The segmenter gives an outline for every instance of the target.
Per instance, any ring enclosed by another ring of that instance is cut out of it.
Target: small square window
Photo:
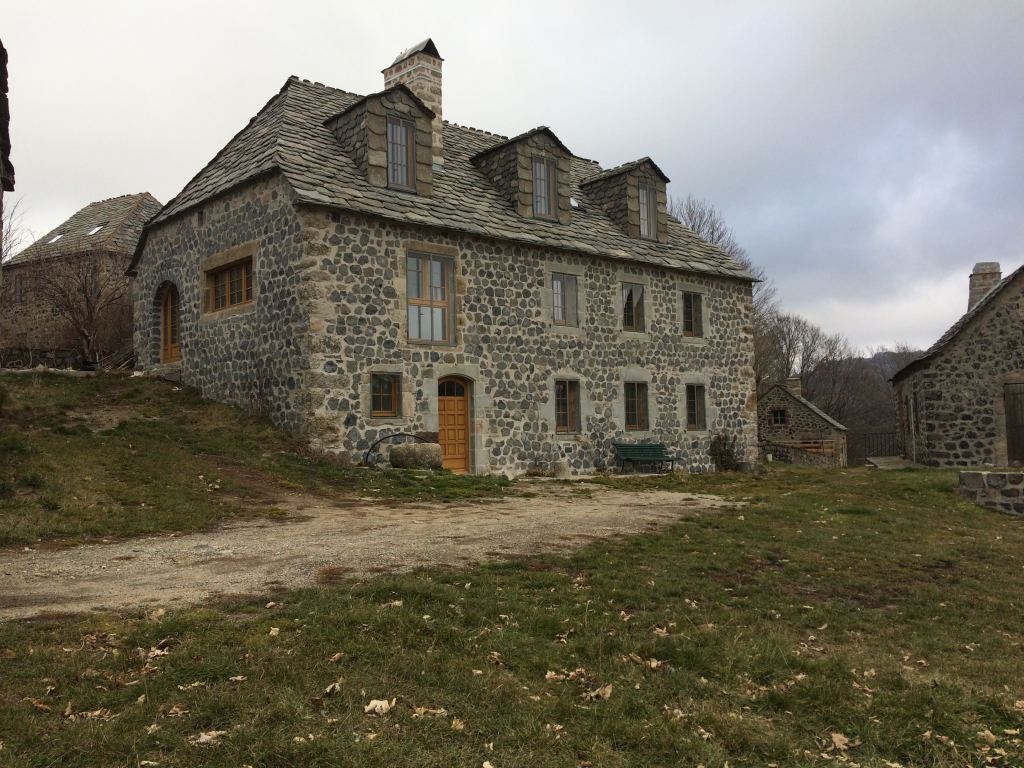
[[[415,143],[416,135],[414,122],[389,118],[387,124],[388,172],[388,185],[402,188],[411,189],[415,187]]]
[[[641,332],[645,331],[644,304],[644,286],[635,284],[623,283],[622,288],[623,314],[623,330],[628,331]]]
[[[702,385],[686,385],[686,392],[687,424],[687,430],[706,430],[705,399],[705,387]]]
[[[703,337],[702,303],[702,295],[698,293],[683,292],[683,335],[687,337]]]
[[[573,326],[578,326],[577,305],[577,277],[572,275],[554,273],[552,279],[553,305],[552,309],[553,321],[554,325]]]
[[[771,412],[771,425],[774,427],[784,427],[787,423],[787,411],[784,409],[773,409]]]
[[[401,376],[394,374],[371,374],[371,415],[375,417],[393,417],[399,415],[400,392]]]
[[[643,431],[648,429],[648,387],[646,383],[629,382],[624,384],[625,396],[625,429],[631,431]]]
[[[210,293],[211,311],[217,311],[244,304],[249,303],[253,300],[253,264],[251,258],[207,274]]]
[[[555,389],[556,433],[580,433],[579,396],[579,382],[570,380],[556,380]]]
[[[533,156],[533,211],[535,217],[552,219],[557,218],[557,163],[554,159],[537,156]]]
[[[640,236],[646,239],[657,239],[658,233],[657,202],[657,189],[654,185],[640,183],[638,188],[639,200]]]

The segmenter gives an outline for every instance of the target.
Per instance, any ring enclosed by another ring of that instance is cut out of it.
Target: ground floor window
[[[702,385],[686,385],[686,392],[687,424],[687,429],[694,430],[706,430],[705,402],[705,387]]]
[[[648,429],[648,387],[647,383],[629,382],[624,384],[625,394],[625,430],[637,430],[642,431]]]
[[[371,374],[371,415],[377,417],[399,416],[400,388],[400,376],[393,374]]]
[[[579,401],[579,382],[570,380],[557,380],[555,387],[556,433],[576,433],[580,432]]]
[[[252,258],[244,261],[213,272],[208,273],[208,277],[212,301],[211,311],[216,311],[253,301],[253,269]]]

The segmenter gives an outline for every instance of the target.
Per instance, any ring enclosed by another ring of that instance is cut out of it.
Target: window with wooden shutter
[[[556,380],[555,388],[556,433],[578,433],[580,429],[579,402],[579,382],[570,380]]]
[[[625,406],[625,429],[629,431],[643,431],[648,429],[648,387],[646,383],[634,382],[628,382],[624,384]]]
[[[705,400],[705,387],[702,385],[686,385],[687,430],[706,430]]]
[[[644,286],[636,284],[623,283],[622,288],[623,316],[623,330],[628,331],[641,332],[645,330],[644,306]]]

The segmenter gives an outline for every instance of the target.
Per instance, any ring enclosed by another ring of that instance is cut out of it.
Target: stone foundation
[[[1019,516],[1024,515],[1024,473],[1007,471],[961,471],[959,475],[960,481],[960,495],[973,503],[1008,514]]]

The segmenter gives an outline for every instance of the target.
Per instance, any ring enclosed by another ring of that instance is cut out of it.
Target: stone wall
[[[1005,513],[1019,516],[1024,515],[1024,474],[1017,472],[960,471],[959,475],[960,483],[960,494],[973,503]]]
[[[847,448],[846,432],[837,428],[791,395],[782,386],[774,386],[758,398],[758,432],[762,454],[772,452],[771,444],[778,446],[806,445],[816,441],[832,442],[833,450],[832,454],[815,454],[821,457],[807,465],[824,466],[846,466]],[[786,410],[787,424],[783,426],[773,426],[772,411],[779,409]],[[774,452],[776,461],[786,461],[776,446]]]
[[[635,166],[625,169],[620,173],[615,173],[600,176],[597,180],[584,182],[582,186],[590,197],[601,206],[606,213],[624,233],[633,238],[640,238],[639,193],[639,183],[649,184],[657,189],[657,238],[659,242],[668,242],[667,186],[664,180],[647,161]]]
[[[583,257],[472,236],[450,234],[316,208],[301,209],[307,256],[297,271],[309,308],[308,433],[326,448],[358,455],[381,435],[400,431],[437,432],[437,379],[455,374],[471,380],[472,471],[516,474],[565,461],[575,475],[608,466],[614,461],[613,441],[647,440],[668,443],[691,471],[710,471],[709,443],[713,433],[738,435],[741,457],[756,460],[756,425],[750,320],[750,286],[741,281],[710,277],[597,258]],[[434,253],[455,259],[458,327],[455,344],[427,346],[408,342],[406,322],[406,254],[411,251]],[[577,273],[582,317],[580,328],[554,327],[550,315],[550,272]],[[563,377],[580,381],[582,429],[578,435],[554,434],[554,380]],[[398,373],[402,378],[401,417],[373,418],[369,408],[370,373]],[[649,384],[650,428],[643,432],[624,431],[623,383],[642,380]],[[647,285],[647,330],[642,333],[623,333],[620,283],[625,281]],[[686,340],[681,333],[681,288],[705,292],[706,337]],[[707,389],[707,431],[685,430],[685,385],[702,383]]]
[[[1018,279],[1003,289],[981,313],[931,360],[893,383],[901,429],[901,438],[906,458],[930,466],[975,466],[985,464],[1004,466],[1008,465],[1003,394],[1005,384],[1024,383],[1024,350],[1020,344],[1024,333],[1024,281]]]
[[[277,175],[263,177],[204,204],[201,208],[165,222],[149,233],[134,285],[135,345],[140,367],[150,370],[161,363],[160,312],[165,290],[173,283],[179,291],[181,352],[180,374],[182,382],[197,387],[206,397],[267,414],[278,426],[293,431],[301,431],[308,407],[303,401],[308,365],[309,319],[305,310],[306,287],[299,275],[311,264],[316,264],[317,246],[305,242],[286,186]],[[255,240],[254,265],[255,288],[253,303],[213,313],[203,311],[205,280],[200,265],[207,257]]]
[[[570,154],[545,131],[541,130],[530,134],[509,143],[499,145],[492,151],[475,158],[475,163],[499,189],[509,196],[519,215],[528,218],[534,218],[533,205],[533,155],[554,159],[557,165],[557,198],[555,202],[556,216],[559,223],[567,225],[571,223],[570,184],[571,175]]]

